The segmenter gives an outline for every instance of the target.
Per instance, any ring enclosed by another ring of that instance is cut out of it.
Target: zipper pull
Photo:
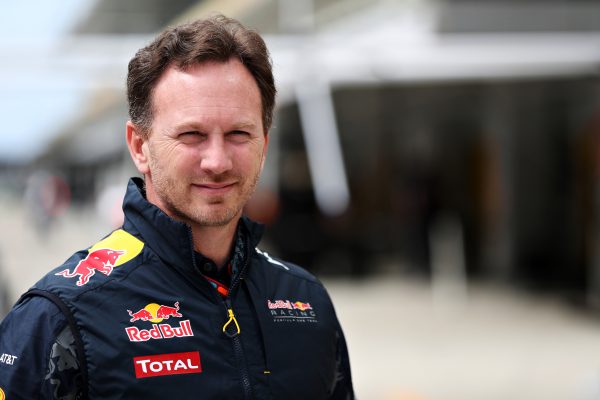
[[[225,334],[231,338],[236,336],[240,334],[241,330],[239,325],[231,308],[228,308],[228,313],[229,319],[224,325],[222,329]],[[228,332],[227,328],[232,322],[234,323],[236,328],[237,328],[237,332],[231,333]]]

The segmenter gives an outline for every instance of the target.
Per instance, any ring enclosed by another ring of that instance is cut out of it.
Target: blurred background
[[[122,222],[120,205],[128,177],[137,175],[126,149],[124,137],[126,117],[125,78],[128,60],[166,26],[221,12],[259,30],[271,50],[279,93],[269,157],[259,188],[246,212],[269,226],[261,248],[311,269],[328,285],[348,340],[357,395],[361,399],[408,400],[569,399],[600,399],[600,2],[582,0],[100,0],[29,0],[0,4],[0,316],[5,314],[23,291],[76,250],[88,247]]]

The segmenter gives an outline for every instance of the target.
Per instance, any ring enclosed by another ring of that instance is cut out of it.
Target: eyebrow
[[[189,123],[183,122],[185,123],[178,124],[173,127],[173,131],[197,130],[202,131],[205,129],[201,124],[193,123]],[[252,130],[257,128],[257,125],[255,123],[248,121],[244,121],[239,123],[233,124],[227,131],[246,130]]]
[[[241,122],[241,123],[233,125],[232,130],[243,130],[247,129],[251,130],[256,128],[256,124],[255,124],[251,122]]]

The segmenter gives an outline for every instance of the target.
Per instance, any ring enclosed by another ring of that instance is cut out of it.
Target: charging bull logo
[[[55,274],[67,278],[79,277],[75,284],[78,286],[86,285],[97,271],[107,276],[113,272],[113,269],[136,257],[143,250],[144,243],[130,234],[123,230],[119,229],[101,241],[97,243],[88,250],[88,255],[79,262],[72,271],[65,269]]]
[[[173,306],[162,305],[155,303],[148,304],[143,308],[135,312],[127,310],[130,317],[130,322],[143,321],[149,321],[153,325],[148,329],[141,328],[136,326],[130,326],[125,328],[125,332],[131,342],[142,342],[154,339],[166,339],[188,337],[194,335],[192,329],[190,320],[177,321],[179,325],[173,325],[161,322],[172,317],[177,318],[184,317],[179,311],[180,307],[179,302],[175,302]]]
[[[134,313],[130,310],[127,310],[131,317],[130,322],[134,322],[138,320],[154,322],[155,323],[160,322],[164,319],[168,319],[171,317],[175,317],[179,318],[183,316],[179,312],[179,302],[175,302],[174,307],[164,305],[160,305],[153,303],[149,304],[144,308]]]
[[[78,276],[77,286],[81,286],[87,284],[90,278],[94,275],[96,271],[100,272],[107,276],[112,272],[117,260],[121,255],[125,254],[125,250],[99,249],[88,254],[88,256],[80,261],[72,272],[66,269],[55,274],[68,278],[72,278]]]
[[[297,301],[291,305],[294,307],[292,308],[302,310],[300,311],[312,310],[310,303],[304,303],[300,301]]]

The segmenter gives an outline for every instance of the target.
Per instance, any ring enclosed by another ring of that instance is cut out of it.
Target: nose
[[[203,171],[209,174],[220,175],[228,171],[232,168],[232,160],[226,147],[226,143],[221,136],[213,136],[208,141],[207,145],[203,151],[200,166]]]

